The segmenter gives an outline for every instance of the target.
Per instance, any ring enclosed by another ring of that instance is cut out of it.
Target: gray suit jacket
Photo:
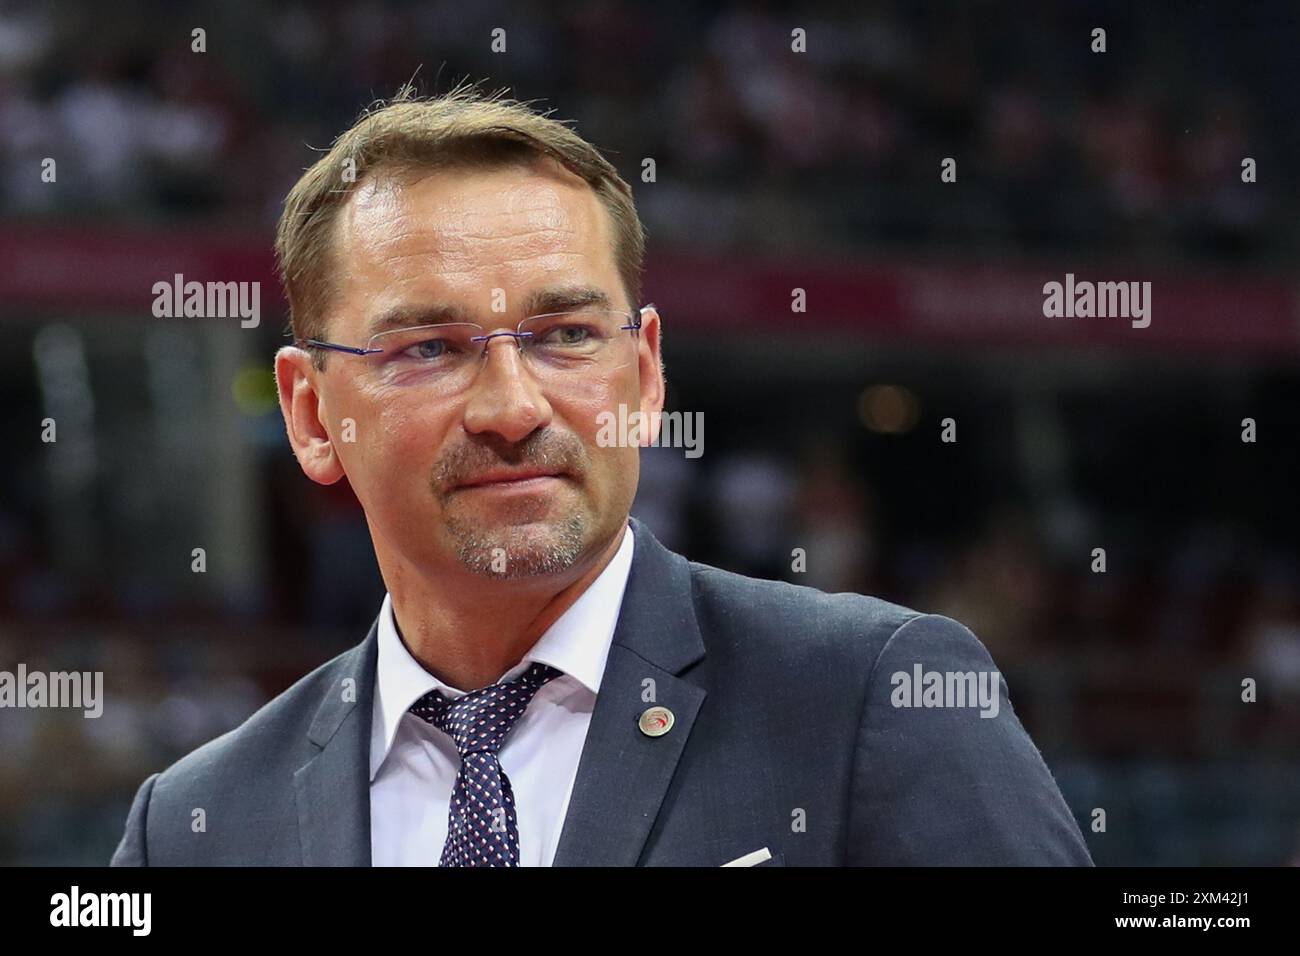
[[[692,562],[665,548],[634,518],[635,549],[629,579],[554,862],[558,865],[719,865],[765,847],[773,856],[765,865],[977,864],[1092,864],[1083,837],[1050,772],[1009,704],[1003,679],[996,678],[999,709],[991,719],[971,707],[901,707],[891,675],[913,671],[993,672],[995,665],[978,638],[958,622],[868,597],[758,580]],[[143,781],[131,808],[113,865],[371,865],[368,757],[376,660],[376,623],[363,642],[305,676],[239,726]],[[638,728],[646,679],[654,679],[654,701],[676,716],[669,733],[651,738]]]

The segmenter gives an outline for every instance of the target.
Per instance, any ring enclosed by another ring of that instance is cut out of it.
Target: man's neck
[[[565,575],[525,580],[492,580],[479,576],[443,578],[431,583],[412,573],[408,567],[390,569],[380,560],[399,634],[409,651],[426,670],[451,687],[468,691],[491,685],[523,658],[547,630],[587,590],[614,557],[625,538],[625,523],[606,545],[586,560],[576,563]]]

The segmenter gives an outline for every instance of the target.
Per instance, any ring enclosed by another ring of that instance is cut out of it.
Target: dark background
[[[284,435],[270,367],[287,318],[270,259],[273,228],[287,188],[364,106],[414,76],[432,93],[467,75],[550,109],[603,149],[632,185],[650,238],[644,298],[663,312],[670,410],[704,414],[704,455],[648,448],[636,511],[663,541],[698,561],[832,590],[858,590],[963,620],[986,642],[1101,864],[1274,864],[1300,861],[1300,572],[1297,559],[1300,312],[1296,271],[1300,19],[1293,4],[726,3],[290,3],[0,3],[0,430],[0,669],[103,670],[108,702],[97,721],[69,711],[0,710],[0,863],[105,863],[139,783],[365,635],[383,595],[363,518],[345,483],[324,490],[301,475]],[[1153,324],[1043,318],[1041,286],[1065,276],[1153,283]],[[153,318],[150,287],[179,271],[189,279],[262,281],[263,322]],[[940,183],[942,158],[958,159],[958,182]],[[40,442],[44,417],[58,420],[58,443]],[[40,182],[42,158],[57,159],[57,183]],[[1090,52],[1092,28],[1107,29],[1107,52]],[[191,573],[193,547],[206,548],[208,572]],[[1258,182],[1241,182],[1242,158],[1257,160]],[[807,312],[790,311],[794,287],[807,289]],[[793,28],[807,30],[807,53],[791,52]],[[207,53],[191,52],[193,28],[206,29]],[[1091,832],[1092,808],[1106,809],[1106,832]],[[1241,702],[1245,677],[1258,681],[1258,701]],[[490,52],[495,27],[506,30],[507,53]],[[947,417],[957,421],[957,443],[939,441]],[[1095,547],[1106,548],[1107,572],[1090,570]],[[1257,422],[1257,442],[1240,440],[1245,417]],[[807,572],[790,570],[797,547],[808,552]],[[656,181],[641,181],[643,158],[655,159]]]

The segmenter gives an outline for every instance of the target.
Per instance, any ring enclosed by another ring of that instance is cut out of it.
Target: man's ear
[[[640,409],[642,422],[650,422],[650,428],[642,427],[640,445],[648,446],[657,439],[665,397],[666,381],[661,348],[661,320],[656,308],[650,307],[643,313],[642,324],[639,334]]]
[[[313,367],[310,353],[291,345],[278,350],[275,359],[275,371],[280,405],[290,443],[304,473],[315,482],[325,485],[333,484],[345,475],[333,442],[324,424],[325,413],[319,391],[319,372]]]

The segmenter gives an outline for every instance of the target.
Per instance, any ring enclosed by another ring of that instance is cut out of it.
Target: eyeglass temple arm
[[[653,303],[649,303],[636,310],[632,315],[632,324],[626,325],[621,327],[622,330],[640,331],[642,324],[642,315],[646,309],[658,309]]]
[[[299,347],[309,346],[359,355],[375,354],[383,351],[383,349],[354,347],[314,339],[296,340],[295,344]]]

